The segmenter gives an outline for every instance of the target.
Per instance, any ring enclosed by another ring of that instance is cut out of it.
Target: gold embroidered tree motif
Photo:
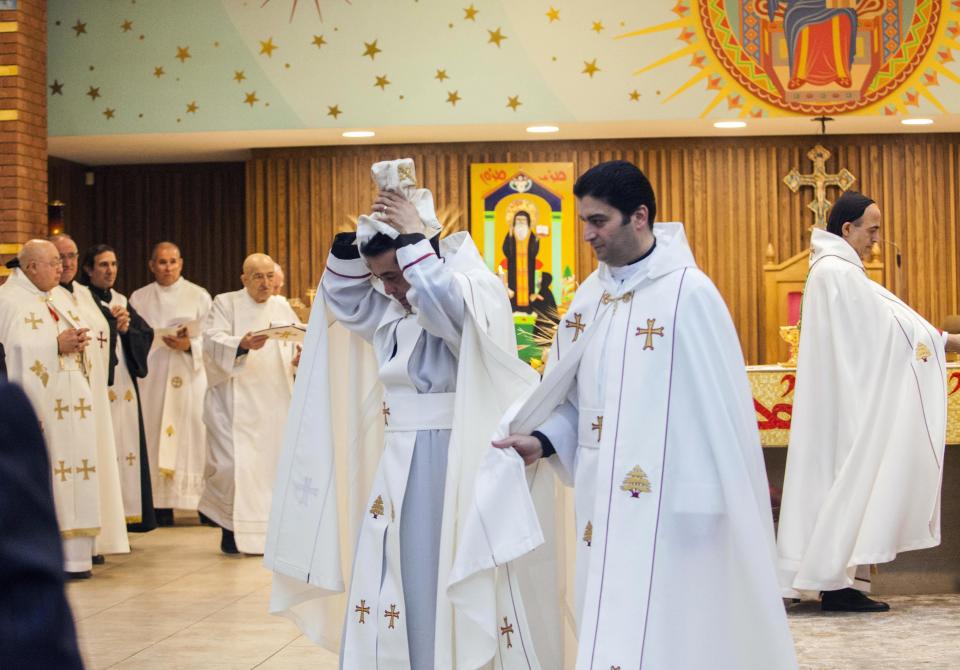
[[[46,387],[48,383],[49,379],[49,375],[47,370],[40,360],[36,360],[34,365],[30,367],[30,371],[34,373],[41,381],[43,386]]]
[[[916,359],[925,363],[929,358],[932,354],[929,348],[923,343],[919,343],[916,349]]]
[[[370,509],[370,512],[374,519],[380,518],[379,516],[383,515],[385,511],[382,496],[378,495],[374,501]]]
[[[134,395],[132,391],[133,390],[128,389],[125,394],[124,396],[124,400],[128,402],[130,402],[134,400]]]
[[[623,491],[631,493],[631,497],[638,498],[640,493],[647,493],[651,492],[651,486],[648,477],[641,467],[637,465],[626,476],[620,488]]]
[[[582,539],[588,547],[592,545],[592,539],[593,529],[592,522],[588,521],[585,527]]]
[[[172,437],[175,433],[175,429],[172,425],[168,425],[168,426],[165,431],[165,432],[168,437]]]
[[[117,396],[115,392],[111,389],[109,390],[108,391],[108,397],[110,402],[114,402],[117,398]]]

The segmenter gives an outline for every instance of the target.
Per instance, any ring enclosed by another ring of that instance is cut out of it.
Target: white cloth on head
[[[190,340],[190,350],[185,352],[169,348],[159,336],[155,338],[148,359],[148,375],[139,382],[154,504],[158,508],[197,509],[202,490],[206,451],[206,431],[202,419],[203,402],[207,384],[202,354],[203,348],[202,334]],[[211,297],[205,289],[181,277],[168,287],[154,282],[133,292],[129,302],[145,320],[158,328],[170,327],[196,320],[204,322],[212,304]]]
[[[437,218],[431,192],[427,189],[416,189],[416,177],[413,159],[406,158],[375,163],[371,170],[373,178],[379,190],[397,192],[413,204],[417,211],[424,228],[423,233],[429,239],[441,233],[441,226]],[[399,233],[396,229],[382,221],[383,212],[374,212],[369,215],[361,215],[358,220],[357,233],[357,245],[361,246],[379,232],[395,240]]]
[[[797,376],[778,536],[781,586],[786,597],[816,597],[818,591],[864,586],[857,581],[856,567],[892,561],[899,552],[937,546],[940,542],[940,498],[945,442],[947,401],[945,357],[946,337],[884,287],[867,278],[861,259],[843,237],[815,228],[811,240],[810,269],[803,298]]]
[[[204,401],[203,420],[207,430],[207,460],[204,489],[198,509],[222,527],[234,530],[237,549],[246,554],[263,554],[275,473],[293,382],[294,344],[270,338],[262,348],[237,355],[244,334],[273,326],[299,322],[287,301],[272,296],[262,303],[256,302],[245,289],[215,296],[203,336],[203,352],[208,384]]]

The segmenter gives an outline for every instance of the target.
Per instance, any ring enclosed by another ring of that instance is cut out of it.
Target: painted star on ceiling
[[[246,79],[245,71],[240,70],[234,72],[233,78],[237,83],[241,83],[242,81]]]
[[[374,40],[374,41],[370,43],[364,42],[365,50],[362,56],[369,56],[373,60],[375,59],[376,55],[383,51],[377,45],[378,40]]]
[[[189,51],[189,46],[185,47],[181,47],[177,46],[177,53],[175,57],[181,61],[181,63],[185,63],[186,60],[192,57]]]
[[[76,24],[72,28],[76,34],[75,36],[78,37],[82,34],[86,34],[86,23],[82,22],[78,19]]]
[[[641,95],[638,90],[634,90],[629,93],[630,100],[633,101],[638,101],[641,96]]]
[[[62,91],[64,84],[55,79],[53,83],[49,87],[51,90],[51,95],[62,95]]]
[[[154,68],[153,74],[156,78],[160,78],[166,74],[164,69],[162,66],[158,66]]]
[[[457,103],[462,99],[459,95],[457,90],[448,92],[448,94],[446,102],[450,103],[451,105],[455,107]]]
[[[465,15],[463,20],[468,20],[475,21],[475,18],[479,11],[472,4],[468,7],[463,9]]]
[[[267,55],[268,57],[272,57],[272,52],[278,48],[277,44],[273,44],[272,37],[270,37],[265,41],[260,41],[260,48],[259,55]]]
[[[390,85],[391,82],[388,79],[386,74],[382,76],[376,76],[376,81],[374,85],[375,87],[379,87],[381,90],[385,90],[386,86]]]
[[[591,30],[597,33],[598,34],[605,29],[604,28],[602,21],[596,21],[594,22],[593,22]]]
[[[584,61],[584,68],[582,71],[583,74],[587,74],[592,79],[595,73],[601,71],[601,68],[598,67],[596,61],[598,60],[595,58],[590,62]]]
[[[90,86],[88,92],[85,94],[91,97],[91,101],[95,101],[97,97],[101,97],[100,88],[96,87]]]
[[[199,108],[196,101],[192,101],[186,105],[186,112],[188,113],[195,114]]]
[[[321,48],[327,43],[323,35],[314,35],[312,42],[317,48]]]
[[[133,21],[132,21],[128,19],[121,24],[121,28],[123,32],[128,32],[132,29],[133,25]]]
[[[488,43],[494,43],[499,48],[502,41],[508,38],[502,34],[500,26],[494,31],[488,30],[489,36]]]
[[[517,108],[523,104],[519,99],[519,95],[515,96],[508,96],[508,101],[506,106],[511,108],[515,113],[517,110]]]
[[[102,113],[108,120],[113,119],[115,115],[115,109],[111,108],[106,108]]]
[[[441,82],[449,78],[445,69],[437,69],[434,78]]]
[[[548,12],[545,14],[551,23],[560,20],[560,14],[559,10],[551,6]]]
[[[249,104],[252,109],[255,103],[259,101],[259,99],[256,95],[256,91],[252,92],[249,92],[245,94],[244,104]]]
[[[327,115],[332,117],[336,119],[343,113],[337,104],[332,106],[328,106],[328,110]]]

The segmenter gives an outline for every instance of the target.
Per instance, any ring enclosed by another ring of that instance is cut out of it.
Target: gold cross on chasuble
[[[391,413],[389,408],[385,402],[382,405],[382,410],[381,412],[384,418],[384,425],[388,425],[388,418]]]
[[[78,474],[82,472],[84,476],[84,480],[89,480],[89,473],[96,472],[96,466],[88,466],[88,459],[82,459],[83,467],[81,468],[79,467],[76,469]]]
[[[390,620],[388,626],[389,629],[395,629],[395,621],[400,617],[400,613],[396,608],[396,604],[391,604],[390,610],[384,610],[384,616]]]
[[[100,349],[103,349],[104,345],[108,340],[104,337],[103,331],[99,331],[99,333],[97,339],[100,345]]]
[[[79,404],[73,407],[74,410],[80,413],[82,419],[86,419],[86,412],[92,411],[92,406],[85,404],[85,400],[82,398],[79,399]]]
[[[70,410],[69,404],[63,405],[62,399],[56,399],[56,405],[54,409],[58,416],[57,417],[58,421],[63,419],[63,413]]]
[[[587,325],[582,322],[582,314],[578,313],[574,313],[574,319],[571,323],[570,319],[565,320],[565,327],[574,329],[575,331],[572,341],[576,342],[579,336]]]
[[[43,323],[42,319],[36,317],[34,312],[30,311],[30,317],[24,319],[24,323],[32,326],[32,330],[38,330],[37,324]]]
[[[55,469],[54,472],[55,475],[60,477],[60,482],[66,482],[66,474],[72,474],[74,468],[65,467],[65,460],[58,460],[59,468]]]
[[[597,416],[597,421],[591,425],[591,429],[597,432],[597,441],[598,443],[602,440],[603,420],[603,416]]]
[[[637,328],[636,336],[646,335],[646,339],[644,345],[643,350],[654,350],[653,341],[653,335],[664,337],[664,329],[662,326],[654,329],[655,319],[647,319],[647,328],[645,329],[638,327]]]
[[[503,617],[504,626],[500,627],[500,632],[501,636],[505,636],[507,641],[507,648],[512,648],[512,643],[510,635],[514,633],[514,629],[512,624],[510,624],[507,617]]]
[[[355,613],[359,613],[359,624],[365,624],[365,615],[370,614],[370,607],[366,605],[365,599],[361,599],[360,603],[355,607]]]
[[[127,460],[129,466],[132,466],[136,459],[135,454],[134,456],[133,452],[129,452],[127,456],[126,455],[125,460]]]
[[[784,177],[783,181],[795,194],[802,186],[809,186],[814,188],[814,200],[806,206],[815,214],[815,226],[825,228],[827,214],[832,204],[826,199],[826,186],[837,186],[844,192],[856,181],[856,177],[845,168],[834,174],[826,173],[825,164],[831,155],[830,151],[818,144],[807,153],[807,158],[815,164],[812,173],[803,175],[795,168]]]

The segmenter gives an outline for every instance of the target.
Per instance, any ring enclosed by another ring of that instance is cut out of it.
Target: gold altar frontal
[[[747,366],[748,376],[751,386],[762,446],[767,447],[788,447],[789,435],[794,391],[796,382],[796,368],[775,365]],[[949,363],[947,367],[948,408],[947,415],[946,444],[960,445],[960,363]]]

